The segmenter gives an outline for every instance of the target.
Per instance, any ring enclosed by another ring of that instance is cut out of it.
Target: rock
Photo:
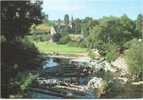
[[[121,71],[124,71],[122,72],[127,74],[128,72],[128,66],[125,60],[121,55],[120,57],[118,57],[115,61],[111,62],[112,65],[119,69],[121,69]]]
[[[135,85],[143,85],[143,81],[139,81],[137,82],[133,82],[130,84]]]
[[[102,78],[99,78],[95,77],[93,78],[89,81],[87,85],[88,85],[89,88],[95,88],[93,89],[98,88],[99,88],[101,84],[102,80]]]
[[[99,97],[103,94],[105,93],[105,89],[106,89],[108,85],[107,85],[106,81],[105,81],[101,78],[93,77],[95,78],[93,78],[89,81],[87,85],[88,87],[88,89],[93,90],[91,91],[95,92],[96,96]]]
[[[122,80],[122,84],[126,84],[128,80],[128,78],[124,77],[118,77],[119,80]]]
[[[39,85],[57,85],[59,82],[59,80],[55,79],[47,79],[41,78],[37,78],[37,81]]]

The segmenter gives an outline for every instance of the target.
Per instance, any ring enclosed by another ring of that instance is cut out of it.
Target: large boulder
[[[91,91],[95,92],[96,96],[99,97],[103,94],[104,94],[106,89],[108,86],[106,81],[105,81],[101,78],[94,77],[88,82],[87,87],[88,85],[88,89],[93,90]]]

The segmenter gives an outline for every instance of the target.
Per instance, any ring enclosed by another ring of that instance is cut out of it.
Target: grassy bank
[[[55,54],[71,55],[76,55],[74,56],[83,55],[87,54],[87,48],[75,47],[67,45],[53,43],[45,42],[34,42],[36,46],[41,53],[48,54],[54,53]]]

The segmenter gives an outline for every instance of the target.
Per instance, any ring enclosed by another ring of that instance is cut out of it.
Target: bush
[[[126,44],[125,42],[123,46],[126,48],[130,48],[132,44],[136,44],[135,43],[137,44],[138,40],[137,39],[133,39],[129,41],[126,42]]]
[[[6,63],[11,65],[11,63],[13,67],[14,64],[18,64],[19,67],[17,69],[21,70],[25,69],[25,70],[33,68],[39,68],[35,66],[37,66],[40,65],[41,59],[39,56],[39,52],[38,49],[37,49],[32,41],[26,37],[22,38],[16,38],[18,39],[10,42],[4,42],[2,45],[2,51],[3,55],[1,56],[3,56],[2,60],[6,62]]]
[[[65,44],[69,42],[71,40],[69,36],[67,35],[63,37],[62,37],[59,42],[61,44]]]
[[[53,41],[55,42],[59,42],[59,41],[61,37],[61,36],[58,32],[56,35],[55,33],[52,37]]]
[[[86,48],[87,47],[85,42],[87,42],[85,40],[81,40],[79,44],[80,47]]]
[[[106,54],[106,58],[109,62],[113,61],[117,58],[117,54],[116,51],[112,50],[114,51],[111,51]]]
[[[106,56],[106,58],[109,62],[113,61],[118,57],[117,46],[113,44],[111,45],[109,45],[108,49],[107,47],[107,52],[105,56]]]
[[[21,43],[21,45],[23,45],[25,49],[28,48],[32,48],[30,49],[36,50],[36,48],[34,44],[31,39],[27,37],[22,38],[18,37],[20,38],[17,38],[17,42]]]
[[[26,74],[25,72],[25,74],[21,74],[17,75],[17,81],[19,82],[20,86],[20,91],[23,92],[28,90],[32,84],[32,81],[38,76],[34,75],[33,75],[30,73]]]
[[[142,48],[143,44],[142,41],[138,42],[140,41],[135,41],[137,42],[132,43],[129,49],[127,49],[129,50],[125,52],[125,58],[127,62],[129,71],[131,74],[137,76],[135,77],[141,79],[142,78],[143,70],[143,57]]]
[[[91,50],[88,51],[88,56],[93,59],[96,59],[96,54]]]
[[[108,50],[108,44],[107,44],[100,42],[96,45],[96,47],[99,51],[100,54],[104,56],[105,56]]]

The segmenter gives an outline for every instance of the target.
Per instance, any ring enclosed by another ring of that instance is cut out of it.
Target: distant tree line
[[[106,44],[104,43],[112,44],[112,43],[116,44],[121,47],[124,43],[134,38],[141,38],[142,34],[142,28],[141,24],[142,18],[143,16],[140,14],[138,15],[136,20],[132,20],[126,15],[124,15],[120,17],[116,17],[112,16],[108,17],[104,17],[97,20],[90,17],[86,17],[85,19],[78,19],[80,18],[73,19],[73,16],[70,21],[68,14],[66,14],[63,21],[59,19],[59,20],[56,21],[54,26],[56,30],[57,33],[59,33],[64,36],[68,34],[79,34],[83,36],[83,40],[82,41],[83,46],[90,48],[97,48],[98,46],[98,44]]]

